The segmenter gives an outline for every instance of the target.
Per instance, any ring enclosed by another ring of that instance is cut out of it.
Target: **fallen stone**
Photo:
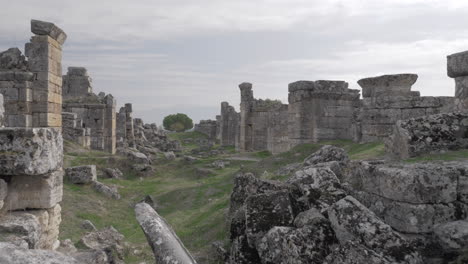
[[[59,44],[63,45],[67,37],[67,36],[63,30],[58,27],[54,24],[53,23],[36,20],[31,20],[31,29],[32,33],[39,35],[47,35],[56,40]]]
[[[92,249],[94,250],[90,250],[80,251],[72,255],[80,264],[107,264],[111,263],[114,264],[118,264],[122,262],[119,260],[114,259],[110,260],[104,250],[96,249]]]
[[[459,221],[449,222],[435,226],[434,231],[434,235],[439,244],[447,251],[462,251],[468,247],[468,220],[461,220]]]
[[[8,194],[5,200],[5,203],[7,210],[14,210],[30,208],[31,209],[46,209],[54,207],[57,204],[62,201],[63,191],[63,171],[59,170],[42,176],[13,176],[10,181],[8,187]]]
[[[81,223],[81,227],[85,230],[90,231],[97,231],[97,229],[94,225],[90,220],[85,220]]]
[[[121,198],[120,194],[118,193],[118,189],[115,187],[111,187],[106,185],[102,183],[97,181],[93,181],[92,183],[92,187],[97,191],[101,193],[110,198],[118,200]]]
[[[257,251],[255,248],[250,247],[245,236],[240,236],[236,238],[232,242],[229,260],[229,264],[256,264],[261,263],[261,261]]]
[[[229,260],[229,254],[226,249],[225,250],[224,243],[221,241],[216,241],[212,243],[213,248],[214,248],[219,259],[225,263]]]
[[[161,216],[159,216],[155,210],[149,205],[145,203],[140,203],[135,206],[136,217],[153,251],[157,263],[166,264],[180,263],[189,264],[196,264],[195,259],[190,254],[172,229]]]
[[[110,263],[119,262],[123,259],[123,248],[122,243],[124,236],[111,226],[100,230],[88,233],[83,237],[80,240],[81,245],[85,248],[93,250],[101,250],[106,253]]]
[[[332,226],[338,239],[342,245],[349,241],[354,241],[374,250],[375,251],[398,263],[422,263],[421,257],[404,238],[381,220],[371,211],[354,198],[350,196],[346,196],[328,209],[328,215]]]
[[[59,248],[57,248],[57,251],[62,253],[66,255],[71,255],[77,252],[77,250],[73,243],[71,239],[66,239],[62,241],[61,240]]]
[[[0,263],[11,264],[59,264],[77,264],[82,263],[73,258],[74,257],[67,256],[59,252],[50,250],[31,250],[22,248],[9,243],[0,242]]]
[[[429,153],[439,153],[444,151],[453,150],[464,149],[468,148],[468,137],[465,136],[468,132],[468,114],[461,113],[457,112],[423,116],[406,120],[401,120],[397,121],[393,128],[393,133],[385,142],[386,152],[399,159],[405,159]]]
[[[0,240],[3,242],[12,242],[16,245],[22,245],[25,241],[30,249],[35,249],[39,248],[39,240],[41,236],[41,225],[37,217],[29,213],[25,212],[12,212],[5,215],[0,218]]]
[[[189,163],[193,163],[197,161],[198,159],[199,161],[199,159],[192,156],[184,156],[184,161],[188,162]]]
[[[164,155],[167,160],[173,160],[177,157],[176,156],[173,151],[168,151],[170,152],[164,152]]]
[[[345,244],[333,247],[330,255],[328,255],[323,264],[379,264],[394,264],[398,263],[405,264],[409,262],[396,262],[393,260],[388,258],[381,253],[378,253],[373,250],[362,245],[354,242],[346,242]]]
[[[302,163],[292,163],[279,168],[276,173],[278,175],[289,175],[294,172],[298,170],[302,167]]]
[[[292,196],[298,203],[298,206],[302,207],[301,211],[306,210],[313,207],[323,211],[336,202],[346,196],[346,192],[341,187],[340,182],[336,175],[328,168],[315,168],[314,166],[310,166],[298,171],[285,182],[291,184]]]
[[[0,130],[0,175],[43,175],[61,169],[63,162],[63,141],[61,133],[61,128],[33,128],[5,127]]]
[[[320,211],[314,208],[309,209],[309,210],[299,213],[294,220],[294,225],[295,227],[300,228],[307,226],[313,226],[316,224],[321,222],[326,219],[323,214],[320,213]]]
[[[233,192],[231,193],[229,215],[233,215],[237,210],[243,206],[246,199],[251,195],[277,191],[281,190],[288,189],[287,185],[281,182],[277,181],[266,180],[257,178],[251,173],[241,173],[235,176],[234,183]]]
[[[119,149],[119,153],[124,155],[126,156],[132,161],[138,164],[151,164],[151,160],[144,154],[135,150],[131,149]]]
[[[333,161],[336,161],[344,165],[345,165],[349,162],[349,158],[345,150],[331,145],[326,145],[320,148],[320,149],[309,156],[304,160],[304,164],[305,166],[309,166],[321,163]]]
[[[104,175],[109,178],[118,179],[122,179],[123,177],[123,173],[117,168],[105,168],[104,170],[103,168]]]
[[[247,237],[248,242],[251,247],[255,247],[260,239],[272,228],[275,226],[292,226],[294,219],[294,215],[288,191],[284,191],[271,192],[249,196],[245,201],[245,214],[246,228],[245,232]]]
[[[289,227],[273,227],[260,241],[257,247],[262,263],[283,263],[306,264],[322,264],[324,259],[330,252],[330,246],[338,242],[327,220],[323,219],[314,225],[297,229]]]
[[[141,173],[148,174],[154,172],[154,170],[152,166],[147,164],[133,164],[131,167],[133,170]]]
[[[83,166],[79,166],[66,168],[66,174],[67,178],[71,183],[78,184],[88,184],[93,182],[97,180],[96,166],[94,165],[87,165]]]
[[[214,161],[211,165],[213,167],[217,169],[222,169],[226,167],[224,166],[231,164],[228,162],[220,160],[218,160]]]

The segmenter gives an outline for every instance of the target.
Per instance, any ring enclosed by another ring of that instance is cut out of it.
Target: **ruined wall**
[[[288,141],[285,129],[285,124],[287,113],[287,106],[278,101],[256,99],[253,97],[252,84],[248,83],[243,83],[239,85],[241,92],[241,108],[240,118],[238,148],[241,151],[255,151],[268,150],[274,153],[280,152],[287,148],[284,143]],[[234,144],[237,141],[234,135]],[[235,131],[230,133],[235,133]]]
[[[217,129],[218,125],[217,121],[213,120],[200,120],[200,122],[194,126],[194,131],[196,131],[206,135],[209,139],[214,140],[216,140],[217,134]]]
[[[111,94],[100,93],[99,95],[92,94],[91,82],[91,78],[89,77],[86,69],[81,67],[69,67],[67,74],[63,76],[63,85],[67,87],[64,91],[67,95],[63,104],[63,110],[67,112],[76,113],[78,118],[82,120],[82,128],[90,128],[91,149],[106,151],[113,154],[116,150],[116,101]]]
[[[6,241],[32,249],[55,249],[59,244],[58,239],[61,210],[63,171],[62,167],[63,159],[63,142],[61,130],[61,105],[62,101],[61,90],[61,47],[66,38],[66,34],[52,23],[31,20],[31,31],[36,35],[31,38],[31,42],[26,44],[27,62],[13,50],[15,60],[6,63],[2,58],[0,65],[2,73],[8,72],[16,78],[9,80],[10,84],[2,83],[0,91],[8,100],[8,105],[15,98],[18,106],[30,106],[30,109],[14,109],[10,106],[6,107],[8,124],[15,127],[0,128],[0,210],[0,241]],[[18,97],[13,97],[16,89]],[[19,76],[26,76],[23,80]]]
[[[415,74],[397,74],[395,75],[386,75],[375,77],[362,79],[357,82],[362,88],[362,93],[363,97],[356,122],[358,132],[356,136],[355,140],[361,142],[368,142],[387,139],[392,133],[393,127],[397,121],[428,115],[453,111],[454,97],[421,97],[419,92],[411,91],[411,87],[416,81],[418,76]]]
[[[239,128],[240,114],[236,112],[234,107],[230,106],[228,102],[221,102],[221,114],[219,120],[219,139],[222,146],[236,146],[236,138],[238,137],[239,131],[238,133]]]
[[[288,128],[291,147],[299,144],[306,143],[317,142],[322,140],[345,139],[353,139],[351,131],[353,113],[359,105],[359,91],[348,89],[348,83],[341,81],[321,81],[300,81],[289,84],[289,121]]]
[[[78,144],[84,148],[90,148],[91,146],[90,128],[83,128],[83,122],[76,113],[62,112],[62,130],[63,138],[70,141],[74,142]]]
[[[92,87],[92,80],[89,76],[86,68],[82,67],[69,67],[67,74],[63,76],[63,95],[64,99],[68,99],[78,97],[82,97],[92,93],[93,92]]]

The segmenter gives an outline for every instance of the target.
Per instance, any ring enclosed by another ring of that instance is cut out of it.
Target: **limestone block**
[[[354,241],[374,250],[396,261],[401,261],[405,260],[409,263],[421,263],[420,257],[416,250],[410,245],[406,239],[396,232],[388,225],[381,220],[371,211],[354,198],[349,195],[339,201],[329,208],[328,213],[331,224],[340,243],[344,244],[350,241]]]
[[[294,92],[301,90],[313,90],[315,87],[315,82],[313,81],[298,81],[291,83],[288,86],[289,93]]]
[[[294,215],[288,191],[278,191],[276,192],[271,192],[263,194],[259,194],[250,196],[245,200],[245,209],[246,233],[248,242],[251,247],[255,247],[260,239],[274,226],[292,226],[294,219]]]
[[[458,180],[460,173],[457,168],[435,164],[405,164],[403,165],[379,165],[375,166],[367,165],[362,165],[358,168],[354,168],[352,174],[353,179],[349,180],[357,189],[396,201],[419,204],[424,203],[450,203],[457,200],[457,195]]]
[[[62,200],[63,190],[63,170],[57,171],[40,176],[32,176],[28,175],[20,176],[13,176],[9,184],[8,195],[5,200],[5,207],[9,210],[29,209],[52,208]]]
[[[453,54],[447,56],[447,75],[452,78],[464,76],[468,76],[468,51],[463,51],[465,52],[461,52]]]
[[[434,234],[437,240],[442,246],[445,250],[453,251],[462,250],[468,246],[468,221],[464,220],[450,222],[438,225],[434,228]]]
[[[72,183],[77,184],[87,184],[97,180],[96,167],[95,165],[87,165],[85,166],[79,166],[66,168],[66,176],[68,180]]]
[[[363,97],[375,97],[388,94],[389,95],[396,95],[401,94],[406,95],[410,94],[411,87],[416,81],[419,75],[413,74],[397,74],[393,75],[384,75],[376,77],[365,78],[358,81],[358,83],[362,89],[362,93]]]
[[[329,222],[324,220],[312,225],[297,229],[289,227],[273,227],[260,241],[257,247],[262,263],[295,263],[299,264],[316,263],[321,263],[330,252],[330,247],[338,242],[337,241]]]
[[[63,141],[61,133],[61,129],[55,128],[0,128],[0,175],[43,175],[57,170],[62,167],[63,157]]]
[[[18,114],[16,115],[7,115],[6,118],[5,126],[10,127],[32,127],[33,122],[32,121],[32,115]]]
[[[54,24],[53,23],[36,20],[31,20],[31,29],[32,33],[39,35],[47,35],[54,39],[55,40],[62,46],[65,41],[67,37],[67,36],[63,30],[58,27]]]
[[[121,198],[120,193],[119,195],[118,190],[117,188],[113,186],[109,186],[97,181],[92,181],[92,187],[97,191],[101,193],[110,198],[112,198],[118,200]]]
[[[77,260],[74,258],[61,253],[56,251],[48,250],[30,250],[19,247],[9,243],[0,242],[0,263],[17,264],[58,264],[56,263],[65,264],[71,264],[86,263]]]
[[[37,217],[31,214],[26,211],[20,211],[16,212],[11,212],[5,215],[0,218],[0,241],[5,242],[13,242],[16,244],[21,244],[21,240],[27,243],[27,247],[31,249],[37,249],[39,245],[39,241],[41,234],[41,226]]]

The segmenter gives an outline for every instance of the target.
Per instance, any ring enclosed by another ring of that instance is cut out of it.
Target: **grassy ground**
[[[349,141],[340,140],[298,146],[287,152],[275,155],[265,151],[241,154],[235,153],[233,148],[225,148],[226,154],[220,156],[201,159],[191,164],[178,157],[175,161],[166,161],[161,155],[154,164],[155,174],[145,177],[141,177],[131,170],[129,162],[124,158],[117,155],[113,156],[103,152],[83,150],[69,142],[65,143],[65,167],[71,166],[95,164],[99,168],[118,167],[124,172],[125,178],[120,180],[110,179],[99,179],[104,183],[117,185],[122,196],[121,200],[113,200],[102,195],[85,185],[75,185],[64,182],[64,198],[62,204],[62,219],[60,239],[70,238],[76,243],[85,232],[80,227],[82,220],[89,219],[99,228],[112,225],[126,237],[126,241],[138,249],[139,253],[132,250],[126,253],[125,263],[154,262],[153,256],[144,236],[135,218],[133,205],[149,194],[156,199],[158,211],[173,227],[187,247],[201,263],[218,263],[213,256],[211,243],[218,240],[225,240],[227,233],[225,216],[229,203],[229,197],[232,190],[234,175],[241,170],[252,172],[258,175],[273,174],[278,168],[291,163],[301,162],[309,155],[326,143],[342,147],[348,151],[351,159],[359,159],[382,158],[384,154],[383,143],[356,144]],[[219,159],[226,159],[233,156],[243,157],[247,160],[231,160],[230,165],[223,169],[210,169],[214,172],[209,175],[199,175],[196,168],[209,168],[212,162]],[[192,138],[204,138],[202,134],[195,132],[169,134],[171,138],[181,140]],[[447,154],[443,157],[467,157],[468,151]],[[196,146],[192,143],[182,144],[186,152],[190,152]],[[431,156],[423,159],[440,158]],[[275,176],[277,180],[285,177]]]

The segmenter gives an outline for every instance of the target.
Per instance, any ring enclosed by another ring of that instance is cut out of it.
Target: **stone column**
[[[33,127],[61,127],[62,95],[62,67],[61,63],[62,57],[62,46],[66,39],[66,34],[59,28],[52,23],[33,20],[31,22],[31,31],[36,35],[32,37],[30,42],[26,44],[25,49],[26,56],[28,57],[29,69],[35,76],[32,88],[33,101],[32,104],[32,123]]]
[[[239,146],[239,151],[247,151],[251,150],[252,146],[252,132],[251,115],[252,109],[254,102],[254,98],[252,88],[252,84],[245,82],[238,85],[241,93],[240,116],[240,123]]]
[[[116,150],[116,101],[112,95],[108,94],[104,99],[105,105],[106,103],[105,112],[104,135],[104,150],[112,154],[115,154]]]
[[[118,113],[116,113],[116,143],[117,147],[126,147],[127,140],[126,139],[126,114],[125,107],[121,107]]]
[[[447,72],[448,76],[455,79],[455,111],[464,112],[468,112],[468,51],[457,53],[447,56]]]
[[[125,103],[126,122],[126,136],[127,142],[129,147],[136,147],[135,142],[134,126],[133,122],[132,113],[132,105],[131,103],[127,103],[126,105]]]

